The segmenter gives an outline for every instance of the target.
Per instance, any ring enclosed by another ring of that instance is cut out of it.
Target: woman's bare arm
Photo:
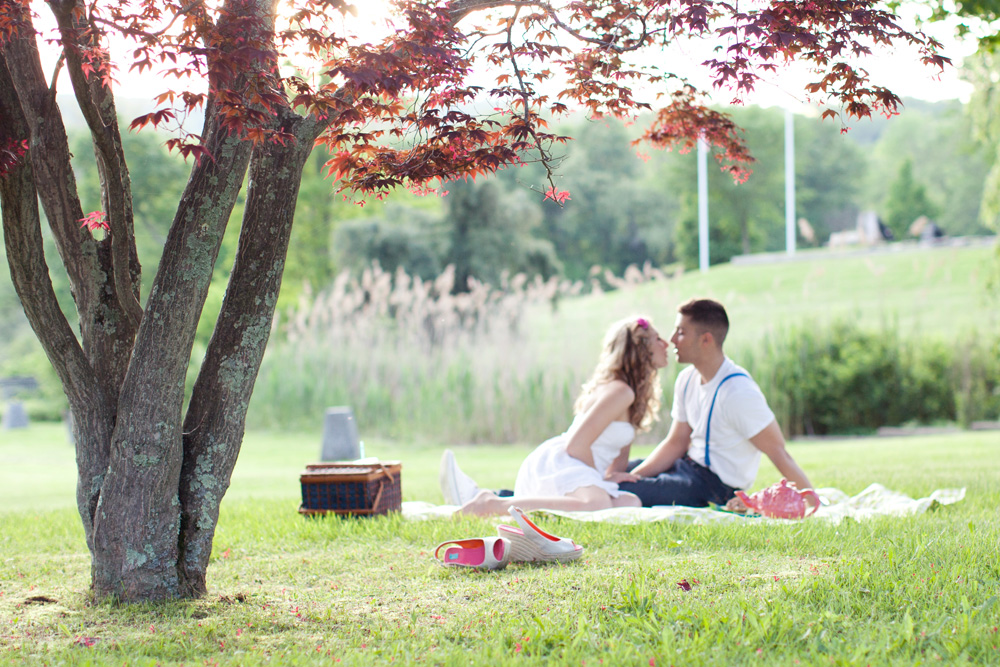
[[[625,382],[614,380],[599,387],[594,400],[584,413],[584,417],[570,433],[566,451],[569,455],[582,461],[591,467],[595,466],[592,449],[593,444],[611,422],[627,417],[629,408],[634,400],[636,394]]]

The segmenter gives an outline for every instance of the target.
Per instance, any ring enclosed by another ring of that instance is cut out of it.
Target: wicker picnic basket
[[[309,516],[331,513],[355,516],[383,515],[401,510],[401,464],[398,460],[369,463],[333,462],[308,465],[300,477],[302,492],[302,503],[298,513]]]

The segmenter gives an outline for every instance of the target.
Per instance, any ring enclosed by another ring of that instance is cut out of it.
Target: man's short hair
[[[725,308],[718,302],[708,299],[693,299],[678,306],[678,311],[682,316],[686,316],[695,326],[699,333],[710,332],[717,344],[721,348],[728,332],[729,322]]]

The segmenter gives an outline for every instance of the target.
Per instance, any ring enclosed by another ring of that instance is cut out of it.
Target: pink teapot
[[[765,516],[776,518],[797,519],[807,516],[805,498],[811,498],[814,506],[808,515],[815,513],[821,504],[818,494],[812,489],[801,491],[783,477],[781,481],[748,497],[743,491],[739,490],[735,493],[749,509]]]

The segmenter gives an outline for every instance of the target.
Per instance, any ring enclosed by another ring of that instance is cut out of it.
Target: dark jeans
[[[654,477],[648,477],[636,482],[625,482],[618,484],[621,490],[633,493],[639,497],[644,507],[650,507],[658,505],[678,505],[696,507],[704,507],[711,503],[723,505],[735,496],[735,489],[723,483],[715,473],[686,456],[677,460],[670,469]],[[630,461],[628,468],[630,470],[640,464],[642,459]]]

